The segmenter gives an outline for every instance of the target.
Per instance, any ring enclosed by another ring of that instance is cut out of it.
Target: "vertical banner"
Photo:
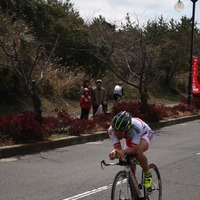
[[[198,57],[194,56],[193,59],[193,64],[192,73],[193,77],[192,84],[192,93],[195,94],[200,94],[200,85],[198,79]]]

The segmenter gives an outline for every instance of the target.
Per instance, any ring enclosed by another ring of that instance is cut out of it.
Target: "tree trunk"
[[[144,86],[139,89],[141,104],[141,112],[145,112],[146,111],[146,107],[148,104],[148,97],[149,99],[148,95],[148,91],[146,87],[147,86]]]
[[[42,123],[43,119],[42,117],[41,102],[40,98],[39,98],[37,93],[35,81],[32,81],[32,82],[29,89],[28,90],[30,96],[32,100],[33,105],[35,113],[35,118],[38,122]]]
[[[146,70],[145,59],[143,62],[143,68],[141,73],[140,76],[139,90],[141,103],[141,108],[143,112],[143,107],[145,110],[147,103],[148,105],[148,94],[147,83]]]

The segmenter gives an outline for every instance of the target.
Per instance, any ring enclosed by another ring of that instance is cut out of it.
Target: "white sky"
[[[156,19],[162,15],[166,21],[167,20],[173,18],[177,21],[179,21],[181,17],[185,15],[189,18],[192,16],[192,0],[181,0],[184,4],[185,8],[182,12],[178,12],[174,9],[174,5],[176,4],[178,0],[70,0],[70,2],[74,4],[74,9],[79,12],[80,16],[86,21],[90,21],[95,17],[101,15],[106,18],[107,21],[111,23],[119,24],[124,21],[127,12],[129,13],[132,21],[134,21],[137,17],[141,22],[145,22],[149,19]],[[200,22],[200,0],[196,2],[196,8],[195,21]],[[197,26],[200,27],[200,25]]]

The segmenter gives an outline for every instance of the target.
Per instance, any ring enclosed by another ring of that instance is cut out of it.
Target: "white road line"
[[[77,200],[93,194],[106,190],[112,187],[112,184],[108,184],[110,185],[105,186],[95,189],[85,192],[81,194],[79,194],[75,196],[65,199],[62,200]],[[121,183],[121,181],[119,181],[118,180],[117,185]],[[127,180],[123,180],[122,183],[125,183],[126,181]]]
[[[10,158],[4,158],[0,159],[0,162],[12,162],[18,160],[18,158],[12,157]]]
[[[75,196],[64,199],[62,200],[77,200],[93,194],[106,190],[112,187],[112,184],[105,186],[95,189],[85,192],[81,194],[79,194]]]

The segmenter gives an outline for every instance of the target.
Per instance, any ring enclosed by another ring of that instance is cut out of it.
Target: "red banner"
[[[192,93],[195,94],[200,94],[200,85],[198,79],[198,57],[194,56],[193,59],[193,66],[192,73],[193,77],[192,84]]]

